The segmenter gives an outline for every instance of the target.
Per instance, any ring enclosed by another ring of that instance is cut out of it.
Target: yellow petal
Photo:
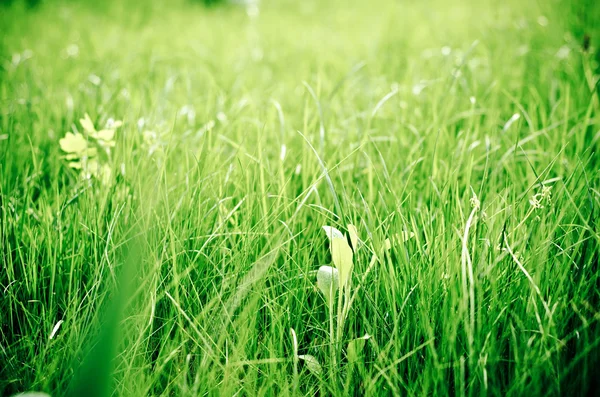
[[[84,164],[84,170],[89,173],[96,176],[98,175],[100,167],[98,161],[95,159],[88,159]]]
[[[94,134],[94,138],[99,139],[106,141],[112,141],[114,138],[115,134],[115,130],[111,129],[103,129]]]
[[[67,132],[64,138],[60,139],[59,143],[62,150],[68,153],[82,153],[87,147],[87,143],[84,137],[80,134],[75,134]]]
[[[82,166],[81,162],[77,161],[75,162],[69,162],[69,167],[72,168],[77,169],[81,169],[82,167]]]
[[[80,119],[80,123],[85,131],[91,134],[95,132],[95,129],[92,121],[89,115],[86,113],[83,119]]]
[[[97,156],[97,148],[94,147],[90,147],[80,156],[85,157],[91,158]]]

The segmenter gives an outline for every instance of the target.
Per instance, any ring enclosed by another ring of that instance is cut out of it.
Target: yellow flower
[[[122,125],[122,121],[117,121],[109,120],[105,129],[96,130],[90,117],[87,113],[79,120],[85,134],[67,132],[64,138],[60,139],[59,143],[61,148],[66,154],[64,157],[68,162],[69,167],[80,170],[82,177],[88,179],[94,177],[98,179],[106,186],[110,183],[112,176],[112,170],[109,165],[105,163],[106,158],[101,158],[98,153],[98,147],[103,148],[110,160],[110,148],[115,146],[115,130]]]
[[[82,119],[80,119],[80,123],[85,132],[91,137],[96,140],[101,147],[106,149],[115,146],[115,142],[114,140],[116,129],[123,125],[121,120],[113,121],[109,120],[109,125],[104,129],[97,131],[95,128],[90,116],[86,113]]]
[[[59,143],[62,150],[68,153],[79,154],[84,152],[87,148],[87,142],[84,137],[80,134],[75,134],[67,132],[64,138],[60,139]]]

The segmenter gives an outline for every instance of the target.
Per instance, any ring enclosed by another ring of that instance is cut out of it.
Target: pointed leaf
[[[331,242],[331,252],[333,261],[339,272],[339,281],[340,289],[346,286],[347,283],[351,276],[353,265],[353,252],[345,238],[334,238]]]
[[[294,358],[297,358],[298,354],[298,345],[297,336],[295,330],[292,328],[290,328],[290,332],[292,336],[292,342],[293,346]]]
[[[317,376],[321,375],[322,373],[322,368],[319,362],[314,356],[310,355],[299,355],[298,358],[304,361],[307,368],[311,373]]]
[[[340,289],[345,286],[351,275],[353,263],[353,252],[348,243],[345,236],[336,228],[329,226],[323,226],[324,229],[330,241],[330,247],[333,261],[339,272],[339,281]]]
[[[322,228],[325,230],[326,234],[330,241],[335,238],[339,238],[343,239],[345,238],[342,232],[335,228],[330,226],[323,226]]]
[[[358,362],[362,360],[362,353],[366,342],[370,337],[370,335],[366,334],[362,337],[351,340],[348,344],[347,349],[347,356],[348,362],[354,363]]]

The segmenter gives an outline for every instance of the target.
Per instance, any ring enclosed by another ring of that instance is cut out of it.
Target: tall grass
[[[140,6],[133,2],[106,2],[101,5],[46,1],[31,11],[18,1],[1,9],[0,130],[0,392],[4,395],[30,390],[76,395],[92,390],[98,395],[488,395],[582,395],[591,390],[600,359],[598,235],[598,27],[591,22],[599,9],[593,1],[579,9],[567,2],[503,1],[350,2],[261,2],[259,14],[241,7],[201,8],[186,1]],[[320,265],[333,265],[328,240],[321,227],[330,224],[347,234],[349,224],[356,225],[360,242],[354,248],[352,285],[358,291],[338,339],[329,328],[334,316],[315,281]],[[58,141],[69,131],[82,131],[79,121],[87,112],[99,129],[110,118],[123,120],[113,151],[104,161],[113,169],[110,181],[84,180],[65,160]],[[349,353],[349,341],[370,334],[360,352]],[[590,37],[589,49],[582,49],[585,35]]]

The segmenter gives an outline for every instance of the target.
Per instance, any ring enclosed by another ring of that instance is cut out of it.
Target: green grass
[[[593,2],[515,0],[451,1],[262,1],[259,16],[251,17],[242,6],[209,7],[186,1],[139,5],[134,0],[94,3],[43,1],[31,10],[18,1],[0,7],[0,395],[35,390],[59,395],[347,395],[583,395],[593,388],[600,362],[599,147],[600,4]],[[323,224],[348,232],[347,224],[356,225],[361,242],[355,249],[352,282],[357,295],[340,333],[330,331],[337,321],[316,285],[316,270],[333,262]],[[99,129],[110,118],[123,120],[112,153],[100,159],[113,170],[109,183],[83,179],[66,161],[58,141],[68,132],[82,131],[79,121],[87,112]],[[297,355],[313,355],[323,368],[318,375],[296,356],[292,328],[297,336]],[[368,333],[371,337],[349,363],[347,343]],[[535,209],[529,199],[551,187],[551,198]],[[392,238],[403,231],[415,233],[408,241]]]

